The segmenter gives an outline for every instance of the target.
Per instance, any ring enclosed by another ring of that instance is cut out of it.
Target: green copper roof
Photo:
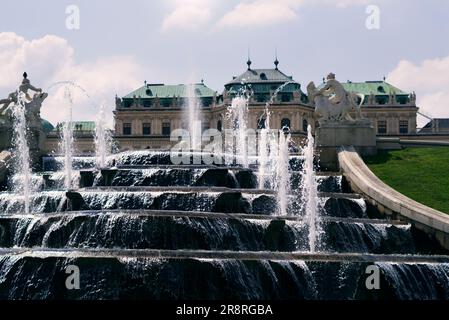
[[[183,84],[175,85],[153,84],[149,84],[143,86],[136,90],[123,97],[123,98],[128,99],[135,97],[133,96],[144,98],[173,98],[174,96],[179,97],[189,97],[189,85]],[[216,92],[208,87],[202,83],[197,84],[193,84],[196,97],[213,97]]]
[[[41,122],[42,128],[45,133],[52,132],[50,131],[54,130],[54,126],[48,121],[44,119],[42,119]]]
[[[367,81],[365,82],[356,82],[358,83],[352,82],[342,83],[343,86],[347,91],[354,92],[366,95],[374,94],[375,95],[387,95],[395,93],[397,95],[409,95],[405,92],[386,82],[382,81]]]
[[[286,75],[278,69],[249,69],[242,74],[226,84],[225,86],[236,84],[245,83],[265,83],[269,82],[284,83],[290,81],[292,81],[292,77]]]
[[[94,121],[75,121],[73,122],[74,130],[77,131],[95,131],[95,126],[96,126]],[[60,123],[59,122],[54,130],[58,130],[58,128],[62,128],[64,122]]]

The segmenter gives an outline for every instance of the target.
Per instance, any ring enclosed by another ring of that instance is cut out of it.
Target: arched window
[[[219,120],[217,122],[217,130],[221,132],[222,130],[222,122],[223,121]]]
[[[285,127],[289,128],[289,130],[291,126],[291,122],[289,118],[283,118],[281,121],[281,129]]]
[[[266,125],[265,127],[265,123],[266,119],[264,118],[259,118],[258,121],[257,125],[257,129],[265,129]]]
[[[307,132],[308,126],[308,121],[305,119],[303,119],[303,121],[302,128],[303,132]]]

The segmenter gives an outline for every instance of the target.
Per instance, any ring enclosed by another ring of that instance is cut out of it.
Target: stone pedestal
[[[358,122],[328,123],[320,124],[320,127],[316,129],[315,145],[319,155],[321,169],[333,171],[338,171],[338,166],[337,149],[342,146],[353,146],[361,156],[377,154],[376,139],[376,134],[374,129],[371,125],[369,121],[360,121]]]

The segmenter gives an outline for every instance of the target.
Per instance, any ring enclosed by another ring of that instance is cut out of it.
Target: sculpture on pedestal
[[[42,129],[42,120],[40,116],[40,111],[43,102],[48,96],[48,94],[42,91],[42,89],[34,87],[31,83],[26,72],[23,75],[23,79],[18,91],[10,93],[7,98],[0,100],[0,150],[11,148],[12,144],[13,120],[11,107],[17,103],[18,93],[20,92],[25,94],[26,103],[25,104],[27,127],[29,130],[28,139],[33,158],[38,156],[43,148],[43,146],[45,135]],[[34,95],[30,95],[29,90],[34,91]]]
[[[376,134],[369,119],[363,118],[361,111],[361,106],[365,98],[365,95],[347,91],[342,84],[335,79],[335,75],[331,73],[327,77],[327,81],[317,89],[312,81],[307,87],[310,102],[315,108],[315,114],[317,115],[320,126],[315,130],[315,141],[317,149],[320,153],[320,166],[329,170],[338,170],[338,165],[337,150],[342,146],[353,146],[362,155],[373,155],[377,153],[376,138]],[[351,117],[351,112],[355,113],[355,118]]]
[[[346,91],[341,83],[335,79],[335,74],[331,73],[327,76],[327,80],[321,88],[317,88],[313,82],[308,83],[307,90],[310,103],[315,107],[315,111],[319,118],[320,123],[331,122],[340,122],[345,121],[354,122],[362,120],[361,107],[365,97],[364,95]],[[351,110],[355,112],[355,120],[350,114]]]

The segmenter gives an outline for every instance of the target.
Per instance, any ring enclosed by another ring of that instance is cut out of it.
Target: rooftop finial
[[[252,62],[250,58],[250,48],[248,45],[248,61],[247,59],[248,70],[251,70],[251,66]]]
[[[277,47],[275,50],[275,62],[274,60],[275,69],[278,70],[278,65],[279,63],[277,53]]]

